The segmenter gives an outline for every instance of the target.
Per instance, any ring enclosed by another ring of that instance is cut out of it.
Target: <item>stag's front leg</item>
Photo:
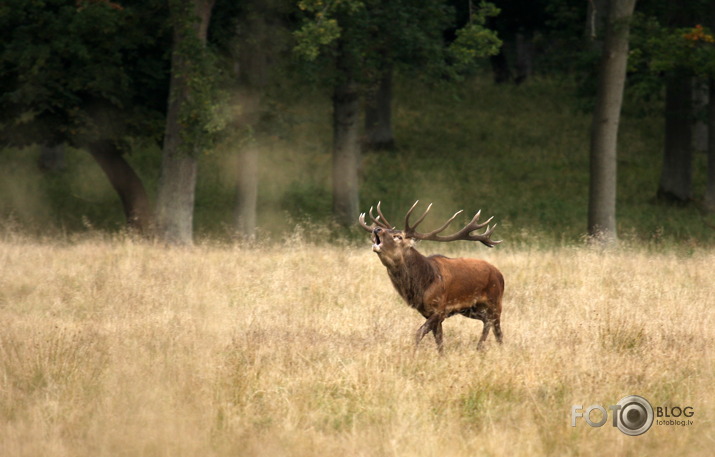
[[[437,343],[439,349],[441,350],[442,340],[442,328],[441,324],[444,318],[439,314],[435,313],[427,319],[427,320],[418,330],[416,334],[415,343],[415,347],[417,347],[425,335],[431,331],[433,331],[435,339]]]
[[[433,330],[433,334],[437,347],[439,353],[442,354],[443,352],[443,339],[442,324],[442,320],[438,320],[434,326]]]

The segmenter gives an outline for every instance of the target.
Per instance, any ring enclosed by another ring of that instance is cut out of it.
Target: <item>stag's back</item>
[[[504,277],[498,269],[484,260],[467,258],[449,258],[442,256],[433,256],[429,258],[434,262],[441,275],[446,296],[446,302],[455,305],[463,305],[467,303],[482,302],[501,307],[501,299],[504,289]]]

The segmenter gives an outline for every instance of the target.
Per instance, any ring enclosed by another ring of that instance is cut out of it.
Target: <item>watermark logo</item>
[[[685,426],[694,424],[692,420],[678,419],[682,416],[689,418],[694,415],[693,407],[658,407],[654,410],[650,403],[643,397],[635,395],[628,395],[615,404],[608,407],[612,414],[612,426],[617,428],[626,435],[633,436],[642,435],[650,429],[654,422],[658,425],[672,425]],[[571,411],[571,426],[576,427],[577,419],[582,418],[590,427],[602,427],[608,420],[608,411],[602,405],[594,404],[584,410],[583,405],[573,405]],[[596,410],[600,412],[600,419],[594,420],[591,414]]]
[[[614,419],[617,419],[617,426],[619,430],[628,435],[633,436],[637,436],[642,434],[649,430],[653,423],[654,417],[653,409],[650,404],[645,398],[634,395],[629,395],[620,400],[615,406],[620,407],[614,410]]]
[[[634,395],[630,395],[623,398],[615,405],[608,406],[612,413],[612,425],[628,435],[635,436],[643,434],[652,426],[654,418],[653,408],[645,398]],[[601,427],[608,421],[608,414],[605,408],[600,405],[591,405],[583,412],[583,405],[573,405],[571,412],[572,421],[571,425],[575,427],[577,418],[583,418],[587,424],[593,427]],[[595,410],[601,411],[601,419],[597,421],[592,421],[591,414]]]

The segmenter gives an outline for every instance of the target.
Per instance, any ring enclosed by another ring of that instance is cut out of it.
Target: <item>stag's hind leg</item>
[[[503,337],[501,328],[500,324],[500,320],[502,309],[502,297],[500,294],[495,300],[495,305],[492,309],[490,318],[492,319],[493,323],[495,336],[498,343],[501,344],[503,343]]]
[[[482,321],[484,325],[481,337],[477,345],[478,350],[482,350],[484,346],[484,342],[487,338],[490,330],[493,324],[492,320],[489,315],[487,306],[483,303],[476,303],[474,306],[461,312],[461,314],[469,318]],[[495,327],[495,334],[497,334],[496,325]],[[501,330],[499,330],[499,334],[501,334]]]
[[[500,325],[500,315],[494,312],[490,312],[482,319],[484,326],[483,330],[482,335],[478,344],[478,350],[484,349],[483,348],[484,343],[488,336],[489,332],[493,327],[494,331],[495,337],[499,344],[502,344],[503,338],[502,331]]]
[[[479,350],[483,350],[484,348],[484,343],[488,336],[490,330],[492,326],[493,325],[491,320],[489,319],[484,319],[482,320],[484,324],[482,334],[477,346],[478,351]]]
[[[494,331],[496,339],[499,344],[503,344],[503,338],[502,331],[500,325],[500,317],[497,317],[494,321]]]

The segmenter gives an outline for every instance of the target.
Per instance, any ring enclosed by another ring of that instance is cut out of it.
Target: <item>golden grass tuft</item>
[[[491,335],[487,351],[475,351],[482,323],[455,316],[445,322],[445,356],[439,357],[429,336],[415,353],[412,335],[423,319],[399,300],[377,258],[368,247],[360,249],[299,243],[258,247],[231,245],[173,249],[126,240],[112,242],[92,240],[60,245],[8,239],[0,242],[0,444],[3,456],[294,456],[573,455],[706,455],[713,450],[715,312],[714,251],[699,252],[689,256],[649,252],[635,248],[603,253],[585,248],[517,251],[502,247],[488,251],[461,245],[449,254],[486,257],[503,271],[506,281],[503,327],[506,343],[499,348]],[[609,425],[593,429],[582,421],[571,428],[571,404],[610,406],[627,394],[643,395],[655,406],[693,406],[692,427],[655,426],[643,436],[629,437]]]

